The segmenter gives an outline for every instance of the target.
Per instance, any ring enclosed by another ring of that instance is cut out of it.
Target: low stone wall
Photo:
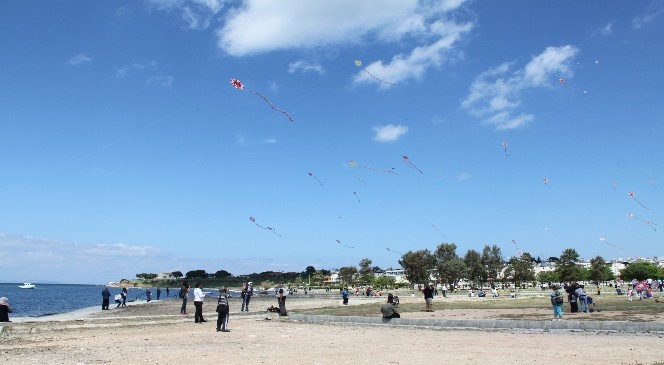
[[[291,313],[288,319],[306,322],[321,322],[403,326],[422,327],[442,329],[476,329],[499,330],[519,329],[538,330],[565,330],[588,331],[599,331],[664,333],[664,322],[638,322],[616,321],[589,321],[567,320],[560,321],[544,320],[482,320],[436,319],[406,318],[384,319],[380,317],[346,316],[310,315]]]

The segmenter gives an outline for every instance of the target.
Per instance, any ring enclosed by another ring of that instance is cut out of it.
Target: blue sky
[[[557,256],[566,248],[574,248],[585,258],[651,257],[662,254],[661,226],[653,226],[625,214],[663,225],[664,151],[663,60],[664,2],[546,1],[370,1],[158,0],[149,1],[4,1],[0,3],[0,206],[0,281],[50,280],[95,283],[134,277],[135,273],[201,269],[242,274],[264,271],[301,271],[309,265],[328,269],[357,264],[365,256],[381,267],[398,267],[399,252],[435,247],[442,242],[456,242],[458,253],[498,244],[506,257],[517,254],[515,246],[536,256]],[[244,90],[235,89],[229,82],[234,78],[245,84]]]

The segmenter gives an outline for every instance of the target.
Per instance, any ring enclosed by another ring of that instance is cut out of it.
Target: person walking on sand
[[[558,320],[558,321],[562,320],[563,314],[562,310],[563,302],[563,296],[558,285],[553,285],[552,287],[553,291],[551,295],[551,301],[553,308],[554,317],[554,321]]]
[[[150,302],[151,301],[151,297],[152,293],[150,288],[146,288],[146,298],[147,302]]]
[[[111,294],[107,286],[105,286],[102,292],[102,310],[109,310],[109,303]]]
[[[183,284],[181,288],[179,293],[179,297],[182,299],[181,312],[180,314],[184,316],[188,316],[188,314],[186,311],[187,302],[189,294],[189,291],[190,287],[187,281],[183,281]]]
[[[155,299],[160,300],[161,290],[159,286],[158,286],[156,291],[157,297],[157,298]]]
[[[228,328],[229,312],[229,306],[228,299],[229,295],[226,288],[222,286],[219,290],[218,302],[217,307],[218,316],[216,328],[216,332],[231,332]]]
[[[9,319],[9,313],[12,313],[13,311],[9,303],[9,301],[7,297],[0,297],[0,322],[11,322]]]
[[[248,282],[243,285],[241,293],[242,303],[241,311],[249,311],[249,305],[251,298],[253,294],[253,284],[252,282]]]
[[[446,295],[448,289],[446,284],[444,283],[443,283],[441,288],[442,294],[445,299]]]
[[[200,287],[203,285],[199,282],[195,284],[194,294],[195,316],[195,323],[201,323],[208,322],[203,317],[203,312],[202,308],[203,306],[203,302],[205,295]]]

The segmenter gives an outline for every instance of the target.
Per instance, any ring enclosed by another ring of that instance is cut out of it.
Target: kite
[[[432,224],[432,226],[439,234],[446,239],[447,239],[445,235],[441,232],[440,232],[435,224]]]
[[[355,64],[356,66],[361,68],[362,70],[368,74],[373,78],[382,83],[384,83],[388,85],[394,86],[397,84],[393,83],[387,82],[377,77],[369,72],[366,68],[362,67],[362,61],[360,60],[355,60]]]
[[[510,156],[508,152],[508,148],[509,144],[507,141],[503,141],[502,143],[503,149],[504,147],[505,156]]]
[[[352,246],[350,246],[343,243],[339,240],[336,240],[337,243],[345,247],[353,249],[351,248],[355,248]]]
[[[517,244],[517,241],[516,240],[512,240],[512,242],[514,245],[518,254],[523,254],[523,251],[520,250]]]
[[[317,182],[318,181],[321,186],[323,186],[322,182],[315,176],[314,176],[312,172],[308,172],[308,174],[309,176],[314,178]]]
[[[613,182],[612,187],[614,191],[618,189],[616,189],[616,184],[614,183]]]
[[[628,196],[632,198],[640,205],[644,208],[648,210],[651,210],[648,208],[643,204],[635,197],[635,193],[629,191]]]
[[[417,170],[418,171],[422,174],[424,173],[412,163],[408,157],[409,156],[403,155],[402,160],[402,162],[408,165],[412,168]]]
[[[600,237],[599,240],[610,246],[617,248],[621,250],[623,250],[623,249],[619,247],[614,245],[607,241],[604,237]]]
[[[354,194],[357,199],[359,204],[361,201],[357,193],[355,192],[353,192],[353,196]]]
[[[282,236],[282,235],[276,232],[274,228],[267,226],[268,227],[260,225],[259,225],[254,217],[249,217],[250,221],[254,223],[257,226],[263,229],[271,231],[274,234],[278,236]]]
[[[371,167],[364,165],[357,165],[359,164],[355,161],[350,161],[349,164],[353,167],[359,166],[359,167],[367,169],[372,170],[379,172],[382,172],[391,173],[395,175],[397,175],[399,174],[395,172],[393,167],[391,170],[380,169]]]
[[[364,180],[360,177],[358,177],[357,180],[359,181],[366,187],[367,185]]]
[[[656,229],[654,226],[658,225],[657,224],[652,222],[635,216],[631,213],[626,213],[626,214],[628,217],[637,219],[643,222],[649,226],[654,230],[656,231]]]
[[[289,113],[283,110],[278,108],[274,105],[272,103],[266,96],[256,91],[252,90],[249,91],[252,93],[260,97],[268,104],[270,108],[285,115],[292,123],[294,120]],[[244,90],[245,86],[240,80],[235,79],[231,79],[230,84],[234,87],[239,90]]]
[[[393,250],[389,249],[391,248],[387,248],[386,247],[387,251],[395,253],[402,255],[403,255],[403,253]]]
[[[548,178],[545,177],[543,180],[545,185],[550,189],[551,189],[551,185],[549,185],[549,181],[550,182]]]

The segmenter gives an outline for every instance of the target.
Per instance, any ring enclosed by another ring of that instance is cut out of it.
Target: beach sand
[[[664,360],[664,339],[662,335],[643,333],[619,333],[570,331],[490,330],[433,329],[379,325],[325,324],[305,323],[282,318],[265,310],[269,306],[276,305],[276,298],[252,298],[251,312],[240,313],[240,299],[232,299],[229,333],[216,332],[215,300],[210,298],[204,304],[204,315],[208,322],[196,325],[193,320],[193,301],[188,302],[189,317],[179,316],[180,300],[153,301],[149,303],[138,301],[125,308],[102,311],[98,308],[85,309],[72,314],[16,320],[3,326],[3,333],[0,337],[0,364],[34,363],[39,364],[181,364],[185,363],[212,364],[223,362],[254,364],[285,362],[297,364],[427,364],[440,362],[458,364],[474,364],[488,362],[499,364],[557,364],[571,362],[578,364],[647,364]],[[475,319],[491,318],[502,314],[499,309],[488,311],[461,310],[405,313],[404,317],[421,318],[432,317]],[[333,296],[316,298],[297,296],[288,298],[288,310],[334,306],[340,306],[340,300]],[[376,303],[377,313],[384,298],[351,298],[350,304]]]

